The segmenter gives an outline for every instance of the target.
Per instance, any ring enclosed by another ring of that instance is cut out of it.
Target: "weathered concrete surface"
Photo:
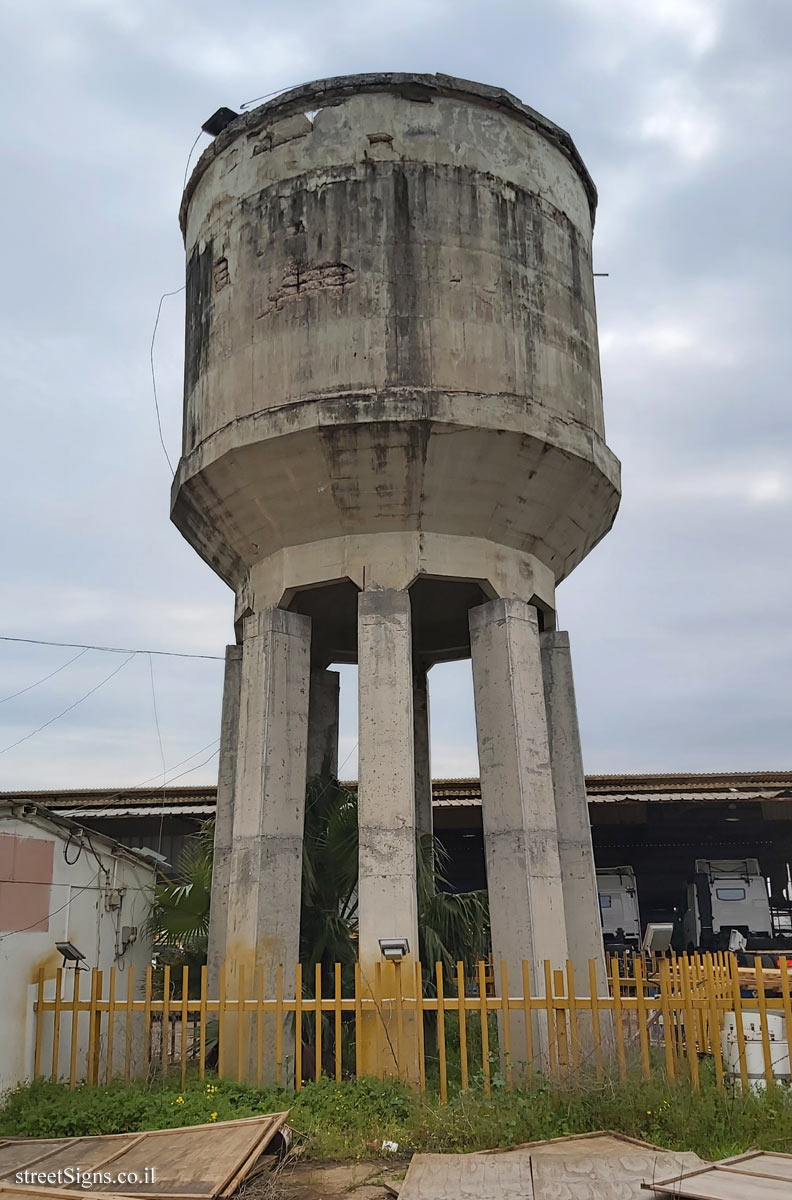
[[[575,977],[582,992],[588,989],[590,959],[595,961],[599,995],[607,994],[607,978],[602,936],[591,830],[584,775],[568,632],[541,633],[540,639],[550,757],[558,837],[558,845],[569,956],[574,965]]]
[[[364,989],[373,989],[375,972],[383,966],[379,944],[381,938],[407,938],[410,952],[402,967],[404,995],[414,994],[411,978],[418,949],[416,874],[415,781],[413,743],[413,692],[410,597],[406,592],[383,590],[359,594],[359,769],[358,794],[359,852],[359,962]],[[384,1068],[393,1072],[394,1063],[387,1049],[395,1040],[378,1035],[376,1015],[364,1021],[363,1053],[367,1072],[373,1071],[380,1057]],[[408,1022],[407,1036],[415,1038],[414,1022]]]
[[[310,654],[310,618],[273,608],[247,618],[244,628],[240,705],[232,835],[231,864],[227,906],[226,964],[232,979],[242,970],[250,985],[254,970],[264,969],[267,994],[274,994],[277,967],[282,964],[286,981],[292,981],[298,960],[302,871],[302,852],[306,781]],[[265,1060],[265,1077],[273,1078],[272,1042],[269,1038]]]
[[[470,610],[470,623],[475,706],[481,779],[482,811],[493,951],[497,971],[500,960],[507,962],[510,980],[521,981],[523,959],[529,963],[534,990],[543,990],[545,959],[562,968],[568,955],[555,808],[545,707],[537,612],[520,600],[500,599]],[[513,1062],[524,1061],[525,1034],[522,1016],[511,1016]],[[542,1020],[535,1021],[534,1047],[544,1057],[548,1040]]]
[[[183,449],[172,491],[172,518],[192,545],[235,590],[237,622],[259,613],[245,638],[225,953],[247,964],[295,961],[299,913],[299,872],[305,775],[335,743],[334,710],[314,675],[309,734],[309,638],[306,611],[314,622],[314,668],[358,657],[360,669],[360,960],[365,979],[381,968],[378,938],[405,935],[417,951],[415,830],[429,824],[428,709],[412,668],[467,654],[469,608],[494,944],[517,982],[524,957],[541,987],[544,958],[563,964],[567,939],[537,616],[554,628],[555,588],[610,528],[619,502],[619,465],[604,442],[591,245],[596,192],[569,136],[506,92],[448,77],[380,74],[322,81],[299,88],[234,121],[202,156],[185,192],[181,215],[187,255],[187,312]],[[555,735],[561,798],[574,793],[576,766]],[[369,1030],[363,1047],[370,1067],[382,1064],[378,1038]],[[563,828],[574,860],[573,804],[564,801]]]
[[[609,528],[618,502],[618,465],[604,444],[591,255],[593,189],[568,136],[503,92],[456,80],[381,76],[313,84],[298,93],[315,120],[294,109],[295,98],[265,106],[228,127],[202,159],[187,190],[183,215],[188,262],[184,451],[173,492],[173,518],[198,551],[238,590],[252,566],[284,549],[310,541],[398,531],[486,539],[537,558],[556,579],[563,578]]]
[[[430,720],[429,697],[427,671],[425,667],[415,666],[413,673],[413,712],[416,826],[419,832],[431,834],[433,830],[432,803],[432,786],[430,740]]]
[[[338,776],[339,707],[340,681],[339,673],[321,668],[312,668],[310,681],[307,769],[308,779],[318,776],[326,769],[333,778]]]
[[[221,729],[213,856],[211,908],[207,958],[207,980],[210,995],[217,994],[220,964],[225,961],[232,845],[235,781],[237,760],[242,662],[242,646],[231,645],[226,648],[224,686],[221,719]]]

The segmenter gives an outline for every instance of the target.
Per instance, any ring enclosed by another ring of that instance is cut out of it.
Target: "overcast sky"
[[[559,591],[560,623],[572,636],[586,769],[590,772],[792,769],[790,278],[792,43],[789,0],[562,0],[257,3],[234,0],[2,0],[2,273],[0,335],[3,505],[0,634],[220,656],[232,633],[233,597],[168,522],[170,473],[156,433],[148,350],[159,297],[183,284],[183,253],[177,214],[189,147],[209,113],[313,78],[371,70],[442,71],[506,88],[571,132],[600,190],[595,247],[601,346],[608,443],[623,462],[623,503],[614,530]],[[49,680],[0,706],[0,789],[132,785],[193,769],[183,782],[214,782],[222,674],[219,661],[88,653]],[[434,774],[457,777],[477,771],[469,667],[459,663],[432,672]],[[165,299],[155,351],[165,442],[174,461],[180,444],[183,298]],[[78,651],[0,642],[0,701],[69,662]],[[356,771],[354,678],[347,670],[343,692],[342,774]],[[93,694],[43,731],[2,753],[101,683]]]

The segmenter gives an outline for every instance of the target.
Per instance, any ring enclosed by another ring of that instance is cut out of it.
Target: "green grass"
[[[80,1086],[72,1093],[65,1085],[39,1082],[14,1089],[3,1098],[0,1110],[0,1135],[44,1137],[90,1135],[168,1127],[249,1116],[290,1108],[290,1124],[304,1137],[306,1153],[315,1159],[374,1156],[383,1138],[398,1142],[400,1151],[469,1151],[600,1129],[616,1130],[676,1150],[693,1150],[711,1160],[757,1147],[792,1152],[792,1091],[782,1086],[767,1094],[721,1094],[702,1063],[702,1090],[696,1094],[685,1080],[672,1084],[659,1077],[650,1083],[635,1079],[562,1087],[554,1093],[543,1083],[508,1093],[496,1076],[492,1096],[485,1100],[477,1080],[467,1093],[456,1092],[445,1107],[433,1091],[422,1096],[397,1083],[370,1079],[337,1083],[327,1080],[307,1086],[298,1094],[276,1089],[263,1090],[226,1081],[191,1079],[182,1093],[176,1081],[114,1083],[106,1087]]]

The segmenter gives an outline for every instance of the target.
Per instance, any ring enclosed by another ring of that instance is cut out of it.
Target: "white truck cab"
[[[597,868],[597,884],[604,945],[609,950],[636,949],[641,945],[641,926],[635,874],[631,866]]]
[[[738,860],[695,860],[694,878],[687,888],[687,900],[683,923],[683,939],[686,950],[715,950],[727,948],[732,929],[741,932],[749,944],[770,947],[774,934],[767,885],[756,858]]]

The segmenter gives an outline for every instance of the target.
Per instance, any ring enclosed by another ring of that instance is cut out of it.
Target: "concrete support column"
[[[521,599],[497,599],[471,610],[469,617],[482,799],[482,810],[493,950],[497,973],[501,959],[508,963],[509,979],[519,986],[523,959],[530,964],[534,994],[543,992],[545,959],[562,968],[568,956],[555,810],[549,754],[537,612]],[[525,1030],[520,1016],[511,1017],[511,1055],[516,1068],[525,1058]],[[544,1065],[547,1061],[547,1032],[542,1019],[536,1019],[533,1045]]]
[[[309,702],[307,775],[309,780],[320,775],[326,767],[333,778],[338,776],[339,715],[340,673],[321,668],[312,668],[310,675],[310,698]]]
[[[430,719],[427,668],[416,666],[413,673],[413,689],[414,755],[415,781],[416,825],[419,832],[432,834],[433,830],[431,756],[430,751]]]
[[[384,993],[391,995],[398,984],[405,995],[414,995],[414,965],[418,955],[413,698],[411,611],[409,593],[393,589],[361,592],[358,602],[359,741],[358,819],[359,825],[359,961],[364,990],[373,991],[377,971],[381,971]],[[380,1068],[395,1075],[397,1066],[392,1049],[396,1044],[396,1031],[373,1012],[363,1022],[364,1070],[370,1074]],[[392,965],[383,962],[378,944],[381,938],[407,938],[410,953],[399,968],[399,981]],[[417,1072],[415,1020],[405,1019],[401,1070],[412,1079]]]
[[[222,703],[220,744],[213,858],[212,885],[207,960],[208,969],[207,974],[209,993],[214,998],[217,994],[220,964],[225,960],[228,913],[235,780],[239,723],[242,647],[235,644],[226,647],[224,686]]]
[[[607,982],[591,831],[585,784],[569,640],[567,632],[549,632],[540,634],[545,700],[556,817],[566,930],[569,956],[573,963],[579,992],[588,994],[589,960],[595,960],[597,981],[601,996],[607,994]]]
[[[244,626],[238,744],[236,769],[226,952],[227,974],[238,978],[241,969],[251,989],[254,971],[264,968],[267,993],[273,995],[278,965],[283,966],[285,984],[291,991],[299,950],[303,836],[307,762],[311,618],[271,607],[246,619]],[[283,1051],[287,1059],[286,1078],[293,1067],[293,1048],[287,1024]],[[265,1053],[265,1080],[273,1078],[274,1064]],[[254,1069],[253,1054],[246,1051],[246,1060]],[[265,1039],[271,1050],[275,1038]]]

